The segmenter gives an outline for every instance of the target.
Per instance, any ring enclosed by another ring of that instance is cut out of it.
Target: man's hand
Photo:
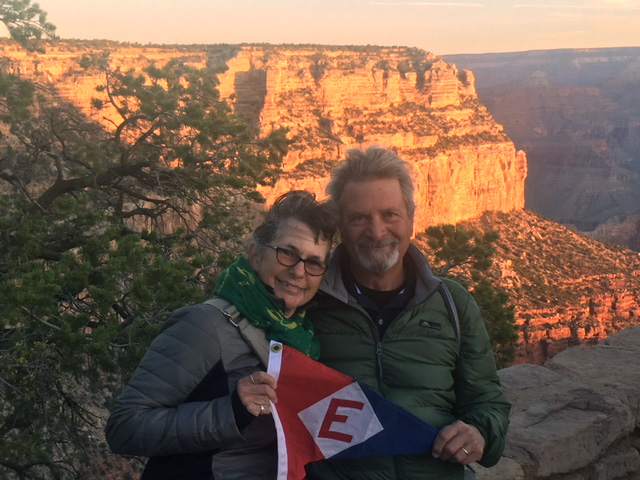
[[[481,459],[483,455],[486,441],[478,429],[473,426],[460,421],[456,421],[442,429],[436,438],[432,452],[433,456],[442,460],[459,463],[465,465],[475,462]]]
[[[237,384],[237,393],[243,405],[249,412],[255,416],[272,413],[269,401],[276,403],[277,399],[275,391],[276,387],[276,381],[273,376],[264,372],[255,372],[249,376],[241,378]]]

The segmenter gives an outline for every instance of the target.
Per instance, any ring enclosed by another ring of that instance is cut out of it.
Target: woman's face
[[[297,308],[310,301],[317,292],[323,276],[313,276],[306,272],[302,261],[291,267],[284,266],[277,260],[276,250],[266,247],[259,248],[255,245],[251,245],[249,252],[249,261],[263,283],[273,288],[275,297],[284,300],[286,306],[284,314],[288,317],[293,315]],[[314,234],[306,224],[296,219],[287,219],[279,228],[276,236],[270,245],[288,250],[296,254],[305,260],[310,259],[322,262],[326,262],[330,247],[328,240],[320,240],[316,242]]]

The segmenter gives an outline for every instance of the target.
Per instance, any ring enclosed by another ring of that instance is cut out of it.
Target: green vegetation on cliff
[[[151,66],[142,72],[109,70],[107,56],[85,57],[82,67],[102,70],[107,101],[94,101],[94,108],[104,108],[112,126],[106,129],[89,121],[78,109],[19,77],[0,74],[0,302],[0,450],[0,478],[94,478],[104,449],[99,418],[113,393],[117,393],[171,309],[201,300],[209,294],[218,269],[228,264],[242,249],[240,242],[248,228],[252,202],[261,200],[254,187],[273,182],[287,146],[282,130],[262,139],[219,100],[215,73],[172,62],[161,68]]]

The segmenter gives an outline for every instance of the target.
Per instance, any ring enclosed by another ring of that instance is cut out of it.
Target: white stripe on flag
[[[283,427],[275,405],[270,401],[271,410],[277,433],[278,457],[278,469],[277,480],[287,480],[288,474],[288,455]],[[278,381],[281,369],[282,355],[283,350],[282,343],[271,341],[268,367],[267,372],[273,376]]]

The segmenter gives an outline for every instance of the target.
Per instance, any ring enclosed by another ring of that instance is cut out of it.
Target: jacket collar
[[[411,244],[405,255],[409,255],[416,268],[416,283],[414,297],[409,303],[410,306],[421,303],[430,297],[437,289],[441,281],[436,277],[433,274],[427,260],[417,247]],[[342,280],[341,257],[345,253],[345,248],[341,243],[334,251],[329,260],[328,269],[322,280],[320,287],[321,291],[334,297],[343,302],[348,303],[351,298]]]

